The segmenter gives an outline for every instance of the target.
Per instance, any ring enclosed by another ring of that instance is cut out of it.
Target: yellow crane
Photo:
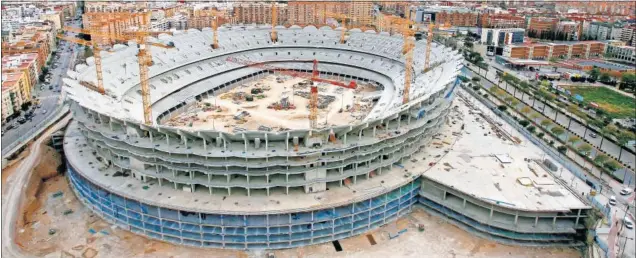
[[[341,44],[345,44],[346,43],[345,38],[345,33],[347,29],[346,22],[347,16],[344,14],[343,14],[328,12],[324,11],[325,17],[329,17],[337,19],[341,19],[341,25],[342,29],[341,31],[340,42]]]
[[[150,53],[150,46],[156,46],[166,48],[175,48],[172,43],[166,44],[148,42],[147,37],[156,32],[152,33],[148,31],[148,26],[150,19],[150,12],[141,13],[140,26],[138,30],[124,33],[120,35],[114,35],[106,33],[101,33],[94,30],[86,30],[70,27],[65,27],[65,30],[88,34],[95,38],[91,42],[70,37],[65,37],[58,35],[58,38],[72,42],[93,47],[94,51],[98,83],[97,87],[90,85],[82,85],[92,88],[101,93],[104,94],[103,82],[100,51],[102,50],[95,39],[105,38],[111,40],[116,40],[125,41],[132,40],[136,41],[139,47],[138,55],[138,61],[140,72],[140,83],[144,116],[144,123],[149,125],[152,124],[152,113],[150,105],[150,93],[148,67],[152,65],[152,59]],[[169,32],[160,32],[163,33],[171,33]]]
[[[195,12],[194,17],[195,18],[190,19],[190,21],[199,20],[205,21],[209,21],[210,23],[210,27],[212,28],[213,32],[213,44],[210,46],[214,49],[218,49],[219,48],[218,37],[218,17],[223,14],[223,12],[216,10],[212,9],[208,9],[200,12]]]
[[[272,43],[278,42],[277,41],[277,33],[276,29],[278,17],[278,13],[277,6],[275,1],[273,1],[271,7],[271,12],[272,10],[271,16],[272,20],[271,22],[272,26],[271,33],[271,39]]]
[[[432,49],[433,31],[435,29],[435,25],[432,21],[429,23],[428,30],[427,41],[425,55],[424,72],[428,72],[430,68],[430,54]]]
[[[415,33],[411,27],[415,23],[410,20],[397,17],[390,17],[391,26],[398,25],[399,27],[397,28],[403,36],[403,43],[402,52],[405,57],[405,72],[403,94],[403,104],[408,103],[409,99],[410,89],[413,78],[413,72],[412,68],[413,62],[413,55],[415,44],[413,37]]]

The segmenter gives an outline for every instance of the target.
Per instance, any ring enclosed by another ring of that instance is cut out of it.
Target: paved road
[[[42,91],[39,84],[34,87],[34,95],[40,100],[41,108],[35,109],[32,119],[21,125],[14,119],[12,122],[3,124],[2,129],[6,128],[8,124],[14,124],[18,126],[10,130],[5,130],[5,132],[2,136],[1,148],[3,154],[10,150],[4,148],[11,146],[26,132],[34,128],[39,124],[52,112],[61,104],[59,98],[62,85],[62,79],[69,67],[72,55],[78,52],[81,48],[77,46],[73,47],[67,47],[72,44],[60,42],[57,52],[61,54],[59,59],[53,59],[53,63],[59,63],[55,69],[51,69],[51,77],[50,84],[53,88],[50,91],[48,87],[43,87]],[[69,33],[68,36],[74,36],[76,33]]]
[[[34,142],[32,151],[26,158],[22,160],[19,166],[11,176],[7,180],[6,186],[8,189],[4,190],[6,193],[2,200],[2,254],[11,257],[30,257],[22,253],[20,249],[16,247],[13,237],[17,231],[15,225],[19,213],[21,201],[33,168],[38,162],[41,156],[41,144],[49,139],[50,134],[58,130],[67,124],[71,118],[70,114],[63,119],[48,130],[39,138]]]
[[[504,82],[499,85],[511,94],[515,94],[518,99],[523,99],[523,102],[539,111],[543,110],[542,114],[552,119],[565,128],[569,128],[570,131],[576,134],[580,137],[586,139],[589,143],[605,152],[609,155],[620,160],[623,163],[632,168],[636,168],[636,156],[633,154],[621,149],[618,145],[613,143],[601,136],[592,137],[587,127],[570,118],[562,113],[542,104],[537,99],[536,101],[530,96],[519,91],[515,91],[515,88],[511,86],[507,86],[507,83]],[[626,184],[634,184],[635,179],[633,174],[628,171],[625,173],[617,173],[617,176],[621,177],[625,176],[624,180]],[[498,81],[494,69],[492,69],[486,73],[483,69],[480,75],[485,76],[490,80],[494,82]],[[480,83],[486,88],[490,88],[493,84],[483,79]],[[469,70],[469,77],[475,74]]]

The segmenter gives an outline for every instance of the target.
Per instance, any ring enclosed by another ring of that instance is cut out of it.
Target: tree
[[[589,73],[589,77],[593,79],[594,80],[598,80],[598,79],[600,75],[600,70],[596,67],[594,67]]]
[[[605,163],[605,161],[609,159],[609,156],[605,155],[607,154],[599,153],[594,159],[594,160],[596,163],[601,164]]]
[[[543,119],[545,120],[542,120],[540,124],[545,128],[547,128],[552,125],[552,124],[551,120],[547,119]]]
[[[512,100],[511,103],[512,106],[515,107],[520,103],[519,100],[517,100],[516,98]]]
[[[510,96],[508,96],[504,98],[505,101],[510,104],[514,99],[514,97]]]
[[[604,82],[610,82],[611,80],[610,74],[608,73],[601,73],[600,78],[599,76],[599,81]]]
[[[501,106],[498,106],[498,109],[501,111],[506,111],[507,110],[507,106],[503,105],[499,105]]]
[[[586,154],[586,155],[592,150],[592,146],[591,145],[586,143],[579,144],[581,145],[576,149],[581,152]]]
[[[534,133],[536,129],[536,127],[531,125],[532,126],[528,126],[527,129],[530,133]]]
[[[521,125],[524,127],[528,126],[530,123],[529,121],[525,120],[520,120],[519,123]]]
[[[536,120],[542,116],[540,114],[536,112],[532,112],[529,116],[532,120],[532,121],[536,123]]]
[[[543,138],[544,135],[545,137],[545,133],[541,132],[540,131],[537,135],[537,137],[542,138]]]
[[[572,145],[574,145],[581,140],[580,139],[579,137],[575,135],[570,135],[572,136],[569,136],[567,141]]]
[[[479,77],[475,76],[474,78],[473,76],[471,80],[475,82],[479,82],[481,79]]]
[[[551,129],[551,132],[557,136],[559,136],[566,132],[565,131],[562,127],[558,126],[556,126]]]
[[[532,110],[529,106],[525,105],[520,109],[520,112],[526,115],[528,115]]]
[[[567,147],[563,145],[562,145],[558,147],[557,146],[557,150],[561,153],[565,154],[567,151]]]
[[[618,161],[612,159],[604,163],[604,166],[612,171],[615,171],[623,167]]]
[[[616,136],[618,141],[621,144],[619,145],[624,145],[628,142],[632,140],[636,140],[636,135],[632,132],[624,130],[620,130]]]

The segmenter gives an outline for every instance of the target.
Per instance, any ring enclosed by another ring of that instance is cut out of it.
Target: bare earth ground
[[[264,78],[245,83],[225,93],[204,100],[195,107],[191,107],[187,111],[168,121],[166,125],[197,129],[211,129],[233,131],[236,127],[248,130],[257,130],[260,125],[270,127],[276,131],[287,128],[296,129],[309,129],[309,99],[298,96],[294,96],[294,92],[309,92],[309,86],[294,88],[294,84],[305,80],[301,78],[288,78],[282,83],[276,82],[276,76],[271,75]],[[348,124],[362,119],[372,107],[372,103],[359,100],[377,90],[373,87],[366,85],[359,85],[357,90],[347,89],[324,83],[319,83],[318,87],[320,96],[331,96],[335,98],[325,109],[318,109],[318,122],[321,127],[327,122],[330,126]],[[255,97],[253,101],[248,101],[231,98],[237,92],[249,93],[255,88],[265,89],[262,94],[263,98]],[[283,97],[287,97],[290,103],[295,105],[295,109],[285,110],[278,110],[267,108],[271,104],[280,101]],[[233,116],[242,111],[248,112],[250,116],[246,116],[244,121],[235,120]],[[207,111],[204,105],[209,105]]]

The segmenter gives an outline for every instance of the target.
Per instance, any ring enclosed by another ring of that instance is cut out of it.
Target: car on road
[[[616,197],[614,196],[610,196],[609,200],[609,204],[613,206],[615,206],[617,202],[616,199]]]
[[[588,135],[593,138],[597,138],[598,135],[595,133],[589,133]]]
[[[624,219],[624,223],[625,227],[629,229],[633,229],[634,227],[634,222],[629,218],[625,217]]]
[[[628,188],[625,188],[621,190],[620,193],[622,195],[628,195],[632,193],[632,189]]]
[[[21,118],[18,118],[17,122],[20,124],[24,124],[26,121],[27,120],[23,117],[19,117]]]
[[[47,111],[45,108],[43,111],[42,109],[42,114],[46,114],[47,112]]]
[[[5,128],[7,131],[12,129],[16,127],[12,124],[9,125]]]

